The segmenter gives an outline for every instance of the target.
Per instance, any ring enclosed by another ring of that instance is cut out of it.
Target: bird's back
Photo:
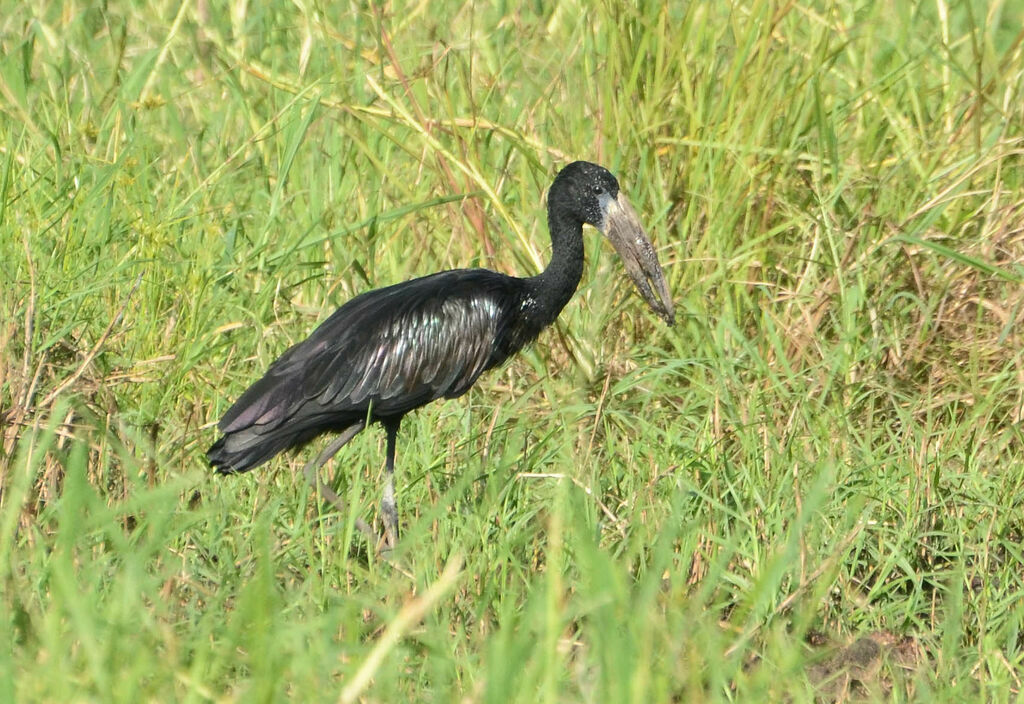
[[[209,459],[222,473],[248,471],[285,449],[305,443],[325,431],[340,430],[365,419],[398,418],[413,409],[442,397],[453,398],[466,392],[481,373],[505,360],[535,338],[547,321],[532,320],[529,281],[480,269],[444,272],[364,293],[343,305],[304,340],[289,349],[252,385],[226,413],[218,425],[224,435],[208,452]]]

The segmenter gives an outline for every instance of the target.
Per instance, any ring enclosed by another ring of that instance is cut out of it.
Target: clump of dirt
[[[809,635],[808,643],[823,656],[808,668],[807,676],[817,692],[819,702],[837,704],[886,697],[903,677],[919,667],[925,658],[921,644],[913,637],[896,635],[890,632],[879,631],[863,635],[844,645],[832,643],[824,635],[815,632]]]

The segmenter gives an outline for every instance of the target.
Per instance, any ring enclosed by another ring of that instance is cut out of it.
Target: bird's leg
[[[394,482],[394,469],[396,441],[400,420],[384,422],[387,435],[387,440],[385,474],[385,484],[381,504],[381,509],[385,532],[384,539],[387,548],[393,548],[397,542],[398,534],[398,517],[395,499]]]
[[[359,432],[365,427],[365,422],[359,421],[348,428],[332,441],[314,458],[305,465],[303,472],[308,482],[312,485],[316,492],[337,509],[341,514],[346,511],[345,503],[333,489],[322,481],[319,470],[325,464],[346,444]],[[355,527],[367,536],[372,541],[377,541],[378,537],[370,526],[358,516],[355,520]]]

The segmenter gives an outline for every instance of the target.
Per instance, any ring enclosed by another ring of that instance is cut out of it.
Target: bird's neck
[[[549,210],[548,221],[552,243],[552,257],[544,271],[533,279],[537,301],[542,305],[548,319],[545,324],[552,322],[574,294],[582,277],[584,262],[582,224],[578,219],[555,210]]]

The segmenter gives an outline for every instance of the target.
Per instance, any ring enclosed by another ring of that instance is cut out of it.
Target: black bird
[[[398,535],[393,483],[396,435],[403,415],[438,398],[454,398],[466,393],[482,373],[510,358],[552,323],[578,287],[584,264],[582,225],[589,224],[600,230],[618,251],[632,280],[652,310],[670,324],[674,324],[674,311],[665,279],[651,244],[613,174],[601,166],[581,161],[568,164],[555,178],[548,195],[548,221],[553,251],[549,265],[538,276],[519,278],[482,269],[450,270],[364,293],[341,306],[306,339],[285,351],[224,415],[218,426],[224,435],[206,453],[219,474],[248,472],[286,449],[298,447],[327,432],[341,433],[303,471],[322,495],[343,511],[343,502],[320,479],[319,468],[370,422],[380,421],[387,433],[386,480],[381,507],[387,545],[393,545]],[[356,525],[367,535],[377,537],[361,519]]]

